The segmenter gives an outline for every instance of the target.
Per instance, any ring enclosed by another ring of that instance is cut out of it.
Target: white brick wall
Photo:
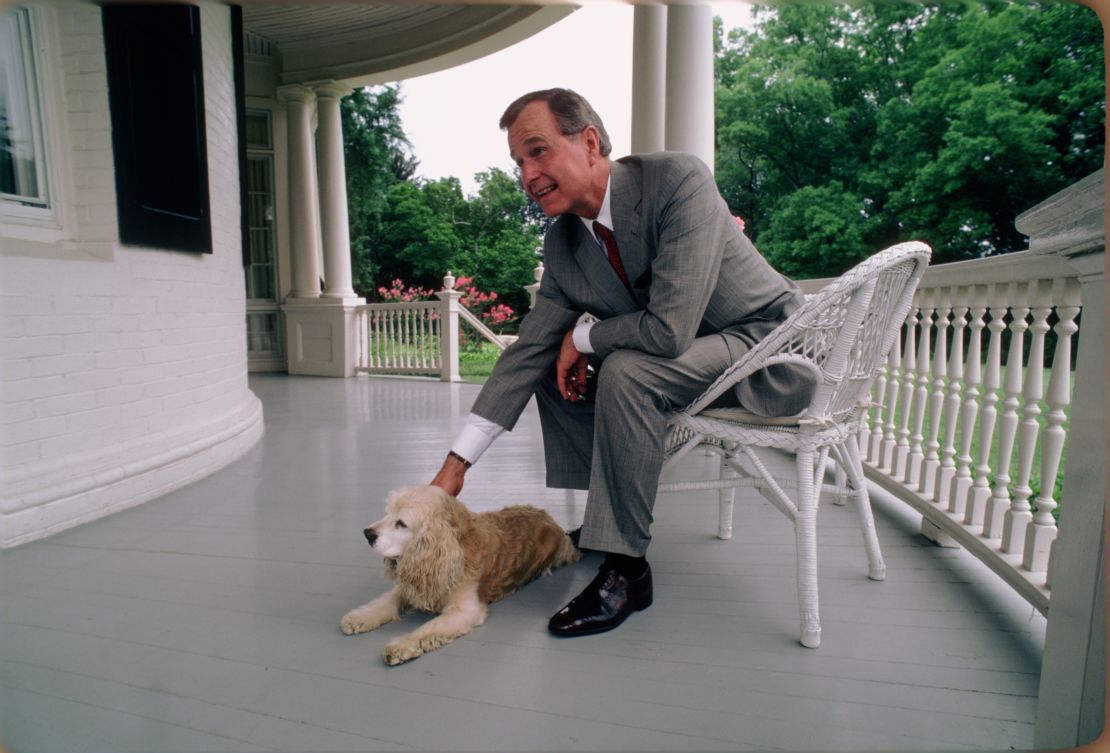
[[[28,541],[138,503],[207,474],[234,460],[258,441],[262,428],[260,405],[248,388],[244,317],[245,302],[240,243],[238,177],[229,16],[226,5],[202,4],[207,140],[214,254],[204,255],[120,246],[118,240],[106,77],[99,7],[68,5],[64,9],[36,8],[47,49],[43,76],[57,106],[51,114],[49,143],[64,184],[61,239],[56,228],[39,239],[26,229],[0,225],[0,519],[0,547]]]

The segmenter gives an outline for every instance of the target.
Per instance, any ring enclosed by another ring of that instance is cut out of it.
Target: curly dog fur
[[[401,616],[405,611],[418,610],[439,614],[419,628],[388,643],[382,656],[392,666],[414,659],[465,634],[484,622],[490,604],[500,600],[534,579],[559,566],[577,561],[581,553],[547,512],[531,506],[513,506],[476,515],[455,498],[435,486],[414,486],[396,490],[388,496],[385,517],[363,531],[374,550],[385,558],[386,573],[396,583],[390,591],[343,616],[341,630],[349,635],[370,631]]]

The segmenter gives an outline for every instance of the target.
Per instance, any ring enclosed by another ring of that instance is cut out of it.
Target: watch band
[[[454,458],[463,464],[465,469],[469,469],[472,465],[472,463],[464,458],[453,450],[448,452],[448,456]]]

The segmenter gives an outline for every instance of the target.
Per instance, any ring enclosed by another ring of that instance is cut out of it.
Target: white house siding
[[[121,246],[118,241],[105,60],[99,7],[81,4],[34,9],[43,55],[40,83],[47,93],[47,140],[61,212],[58,227],[29,227],[0,222],[0,547],[30,541],[144,502],[209,474],[237,459],[259,440],[263,430],[261,405],[247,385],[238,170],[229,10],[212,3],[201,6],[209,181],[214,254],[196,254]]]

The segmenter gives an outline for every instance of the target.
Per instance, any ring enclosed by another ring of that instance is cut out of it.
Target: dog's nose
[[[372,528],[368,528],[364,530],[364,535],[370,545],[373,546],[377,538],[376,532]]]

